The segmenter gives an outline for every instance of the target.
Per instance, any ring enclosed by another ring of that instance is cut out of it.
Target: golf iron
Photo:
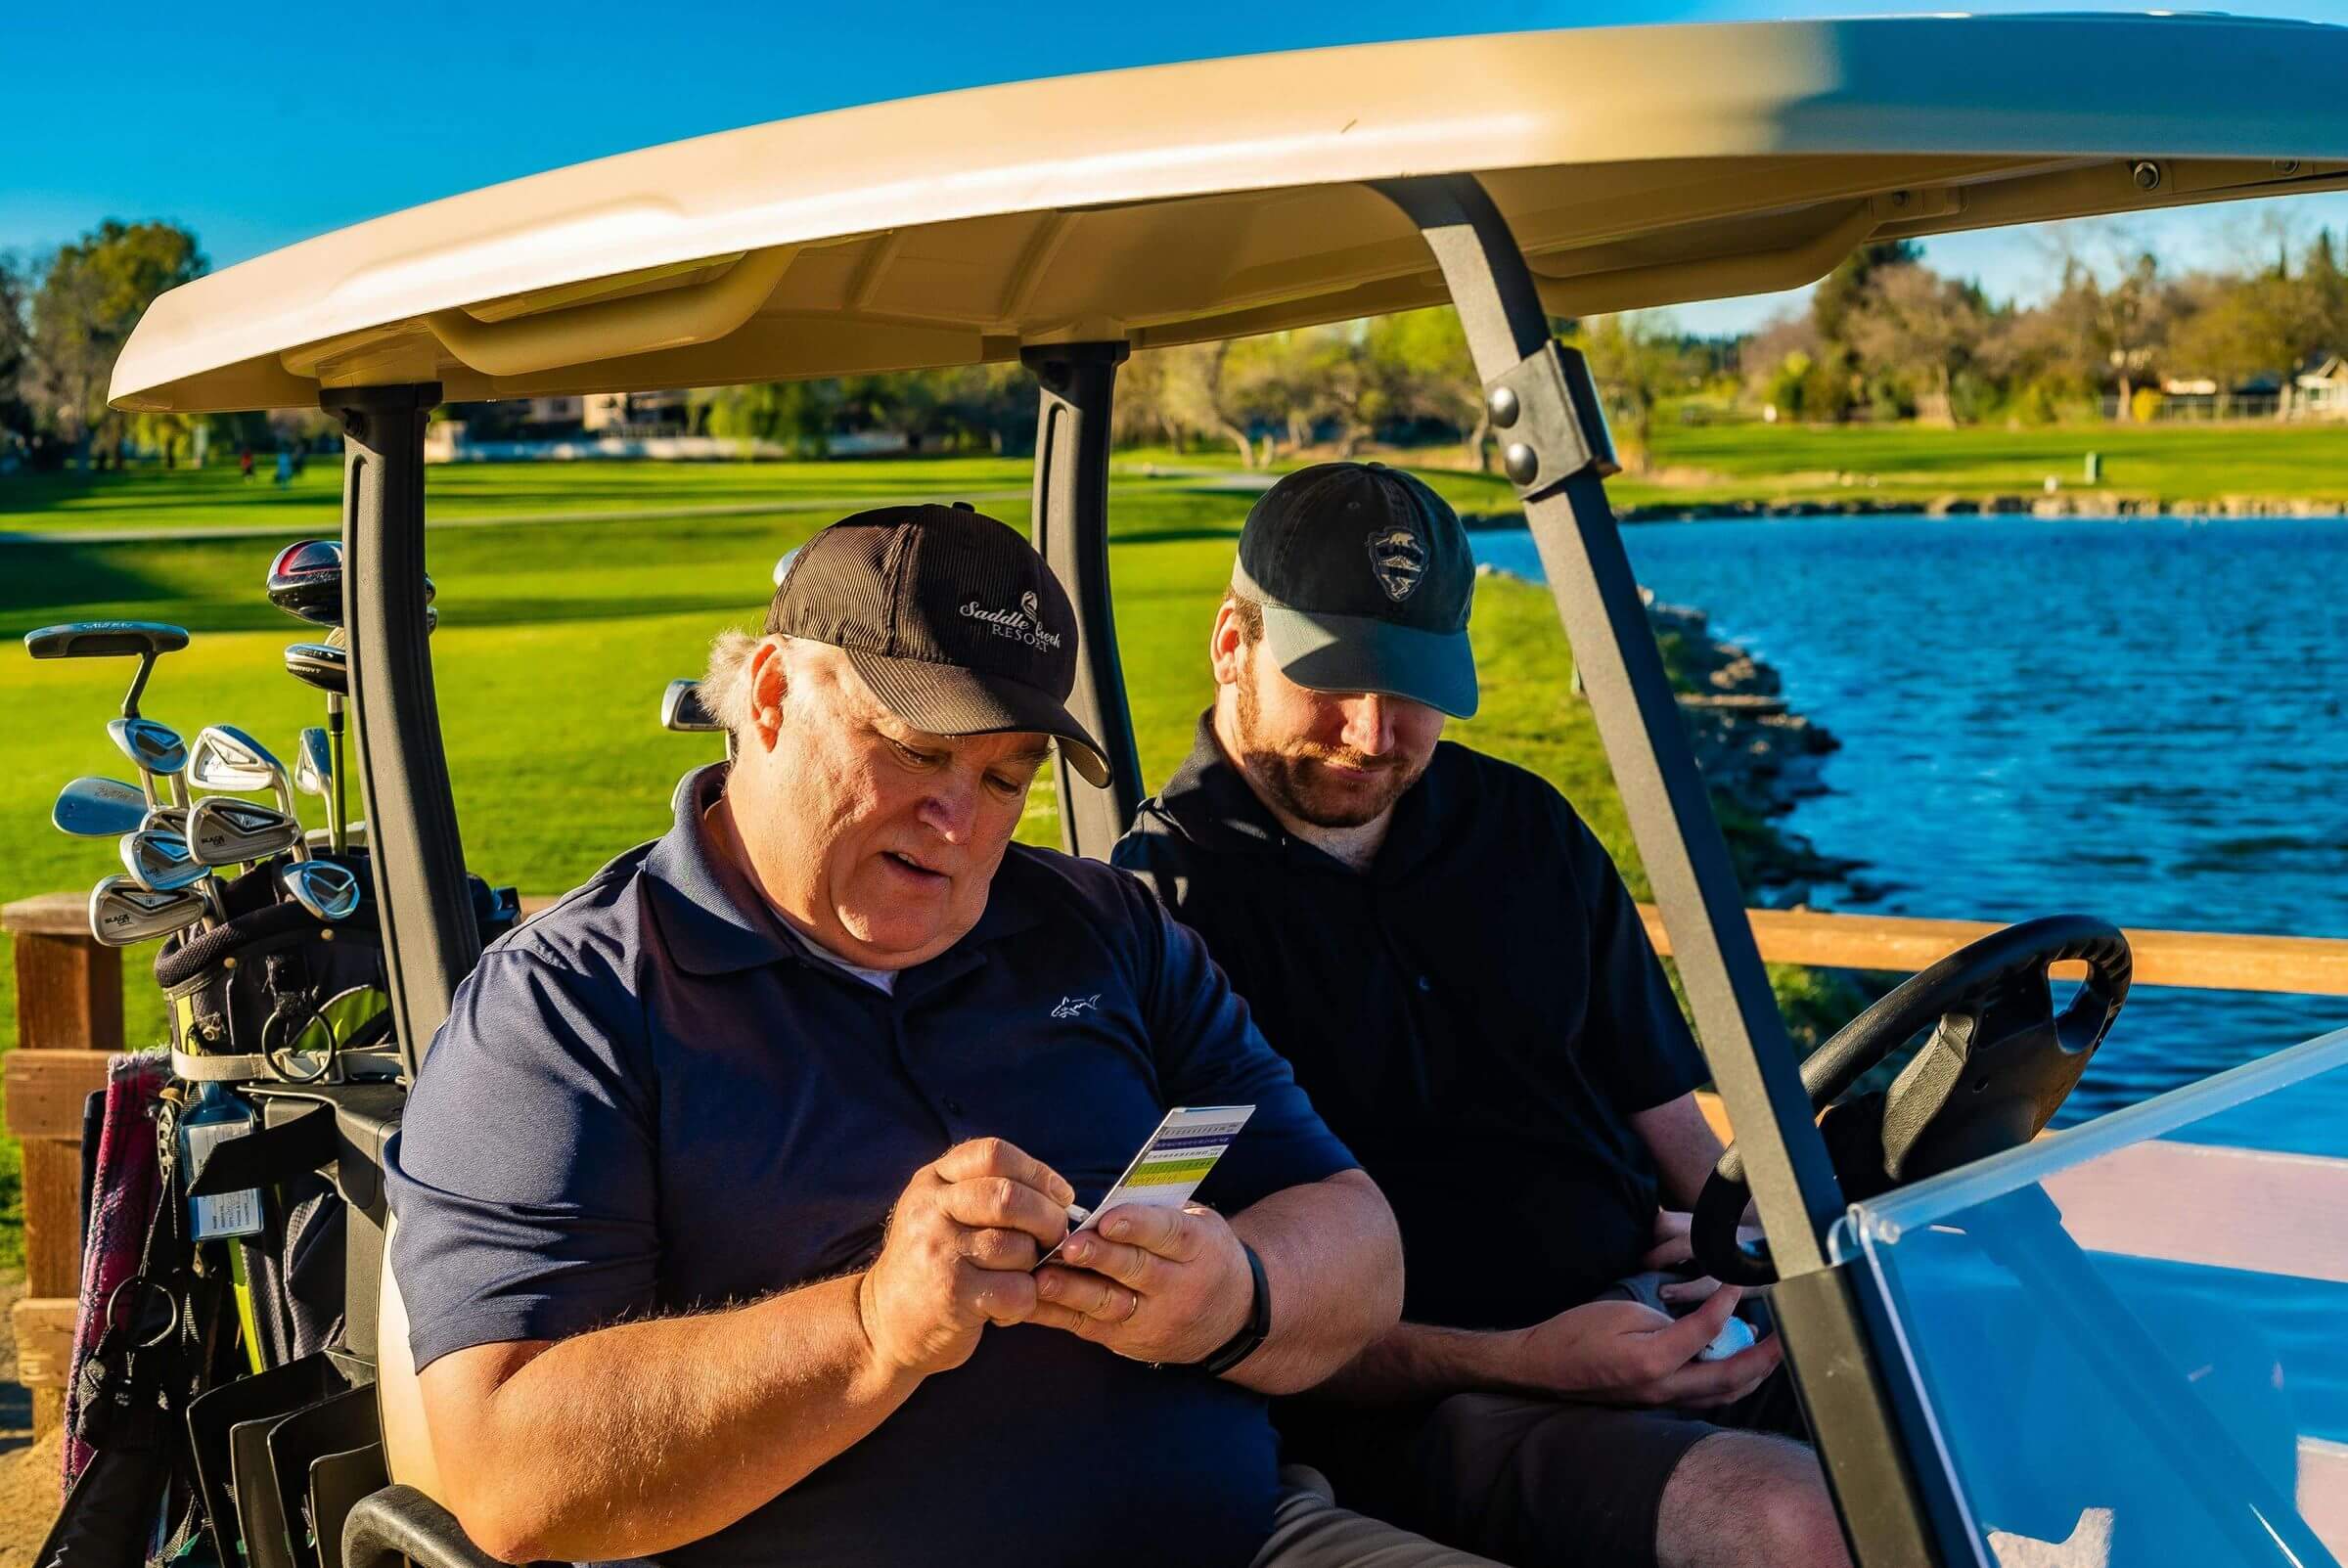
[[[214,794],[198,801],[189,814],[186,838],[194,860],[207,867],[257,862],[290,850],[297,862],[310,858],[302,829],[297,820],[275,808]]]
[[[52,825],[64,832],[79,836],[117,837],[146,826],[151,806],[146,791],[116,781],[90,776],[73,779],[62,789],[52,810]]]
[[[161,805],[156,783],[157,776],[168,777],[173,803],[184,807],[189,803],[185,771],[189,758],[188,749],[179,735],[161,722],[142,717],[116,718],[108,722],[108,735],[138,770],[149,806]]]
[[[290,897],[314,918],[330,923],[343,920],[359,907],[360,885],[354,873],[338,863],[313,859],[289,865],[280,874],[281,884]]]
[[[150,891],[166,892],[190,886],[208,874],[208,868],[193,858],[187,839],[180,833],[160,829],[147,829],[124,834],[119,841],[120,856],[127,875]]]
[[[270,790],[276,795],[281,811],[290,819],[296,813],[289,772],[268,748],[247,733],[232,725],[213,725],[200,732],[188,764],[188,776],[197,787],[208,790],[245,791]]]
[[[90,930],[99,943],[112,947],[122,947],[171,934],[222,914],[208,883],[200,883],[167,892],[146,889],[125,875],[104,877],[93,889],[88,908]]]

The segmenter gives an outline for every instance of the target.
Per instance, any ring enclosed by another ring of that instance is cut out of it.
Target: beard
[[[1363,827],[1384,815],[1423,774],[1432,754],[1413,764],[1401,755],[1371,756],[1343,746],[1332,747],[1266,735],[1254,671],[1245,666],[1236,684],[1238,737],[1242,770],[1282,812],[1301,822],[1327,829]],[[1329,771],[1332,764],[1369,775],[1366,779],[1348,779]]]

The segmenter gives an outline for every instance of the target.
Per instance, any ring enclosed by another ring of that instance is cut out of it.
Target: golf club
[[[348,868],[334,862],[310,860],[287,866],[280,874],[281,883],[289,895],[314,918],[330,923],[342,920],[355,911],[360,901],[360,887],[356,875]]]
[[[158,892],[171,891],[190,886],[207,874],[208,869],[193,859],[187,839],[179,833],[158,829],[148,829],[122,835],[118,848],[127,874],[145,888]]]
[[[300,791],[321,797],[327,808],[329,819],[329,847],[338,854],[346,848],[345,832],[341,820],[332,745],[327,731],[318,727],[308,727],[301,732],[295,762],[295,784]]]
[[[267,747],[248,734],[232,725],[212,725],[201,731],[188,763],[188,776],[199,788],[219,791],[273,791],[284,814],[291,819],[297,813],[289,772]]]
[[[64,832],[80,836],[117,837],[145,827],[151,808],[146,791],[116,781],[91,776],[73,779],[62,789],[52,810],[52,824]]]
[[[92,889],[88,909],[91,934],[104,946],[122,947],[170,934],[201,922],[218,910],[206,882],[169,891],[156,891],[143,887],[126,875],[106,876]]]
[[[328,642],[294,644],[285,650],[288,673],[325,693],[330,745],[330,765],[335,793],[329,805],[330,827],[345,822],[344,751],[343,746],[345,699],[347,689],[347,650],[341,646],[342,630],[339,625],[329,635]]]
[[[310,853],[299,822],[278,809],[225,796],[207,796],[196,804],[189,814],[186,839],[195,860],[207,867],[257,862],[284,851],[291,851],[297,862],[308,859]]]
[[[676,733],[721,732],[725,728],[707,708],[700,697],[697,681],[691,678],[678,678],[669,683],[663,694],[660,709],[660,721],[663,728]],[[735,756],[735,739],[729,731],[725,741],[728,760]]]
[[[117,718],[107,723],[110,737],[138,769],[149,806],[160,806],[155,779],[158,775],[169,778],[172,802],[183,807],[189,803],[186,778],[182,777],[189,759],[186,744],[175,731],[158,721],[141,717]]]
[[[121,706],[121,717],[132,720],[139,716],[138,704],[158,656],[186,648],[190,636],[185,629],[162,623],[128,621],[91,621],[61,624],[29,632],[23,639],[29,654],[36,658],[70,658],[137,655],[141,663]]]

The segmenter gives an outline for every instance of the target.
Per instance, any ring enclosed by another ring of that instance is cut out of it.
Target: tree
[[[1607,406],[1619,461],[1627,472],[1645,472],[1649,464],[1649,442],[1653,410],[1660,397],[1686,380],[1686,354],[1679,338],[1660,318],[1647,313],[1628,313],[1585,319],[1577,332],[1594,380]]]
[[[1869,279],[1865,293],[1844,319],[1845,334],[1863,362],[1894,382],[1908,382],[1920,414],[1942,423],[1957,424],[1961,413],[1953,396],[1959,372],[1971,360],[1984,336],[1988,319],[1978,288],[1943,278],[1916,261],[1881,267]]]
[[[30,347],[27,309],[31,289],[29,281],[13,255],[0,254],[0,436],[25,440],[35,432],[31,409],[23,400],[22,390],[28,376]]]
[[[207,265],[191,232],[160,220],[127,225],[112,218],[80,240],[61,247],[50,259],[31,302],[27,394],[38,415],[86,454],[91,436],[118,434],[120,425],[105,404],[114,360],[140,318],[158,294],[200,277]]]
[[[1448,305],[1377,319],[1371,329],[1383,339],[1380,352],[1404,369],[1400,390],[1409,412],[1443,421],[1464,431],[1467,457],[1478,472],[1488,471],[1491,420],[1483,382],[1474,366],[1457,310]]]
[[[1829,348],[1854,346],[1846,335],[1848,318],[1866,296],[1873,277],[1883,268],[1919,265],[1923,255],[1922,246],[1912,240],[1894,240],[1861,245],[1817,285],[1810,301],[1810,318],[1821,343]]]

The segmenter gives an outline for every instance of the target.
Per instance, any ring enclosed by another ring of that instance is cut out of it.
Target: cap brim
[[[1307,689],[1332,693],[1377,693],[1426,704],[1454,718],[1470,719],[1478,708],[1478,690],[1471,647],[1467,632],[1443,633],[1425,631],[1373,618],[1312,613],[1267,603],[1262,610],[1266,641],[1287,678]]]
[[[1059,699],[1038,689],[1005,679],[987,677],[959,666],[843,649],[846,658],[892,715],[931,735],[959,737],[1003,733],[1039,733],[1053,738],[1078,774],[1093,785],[1106,787],[1111,778],[1105,751]]]

